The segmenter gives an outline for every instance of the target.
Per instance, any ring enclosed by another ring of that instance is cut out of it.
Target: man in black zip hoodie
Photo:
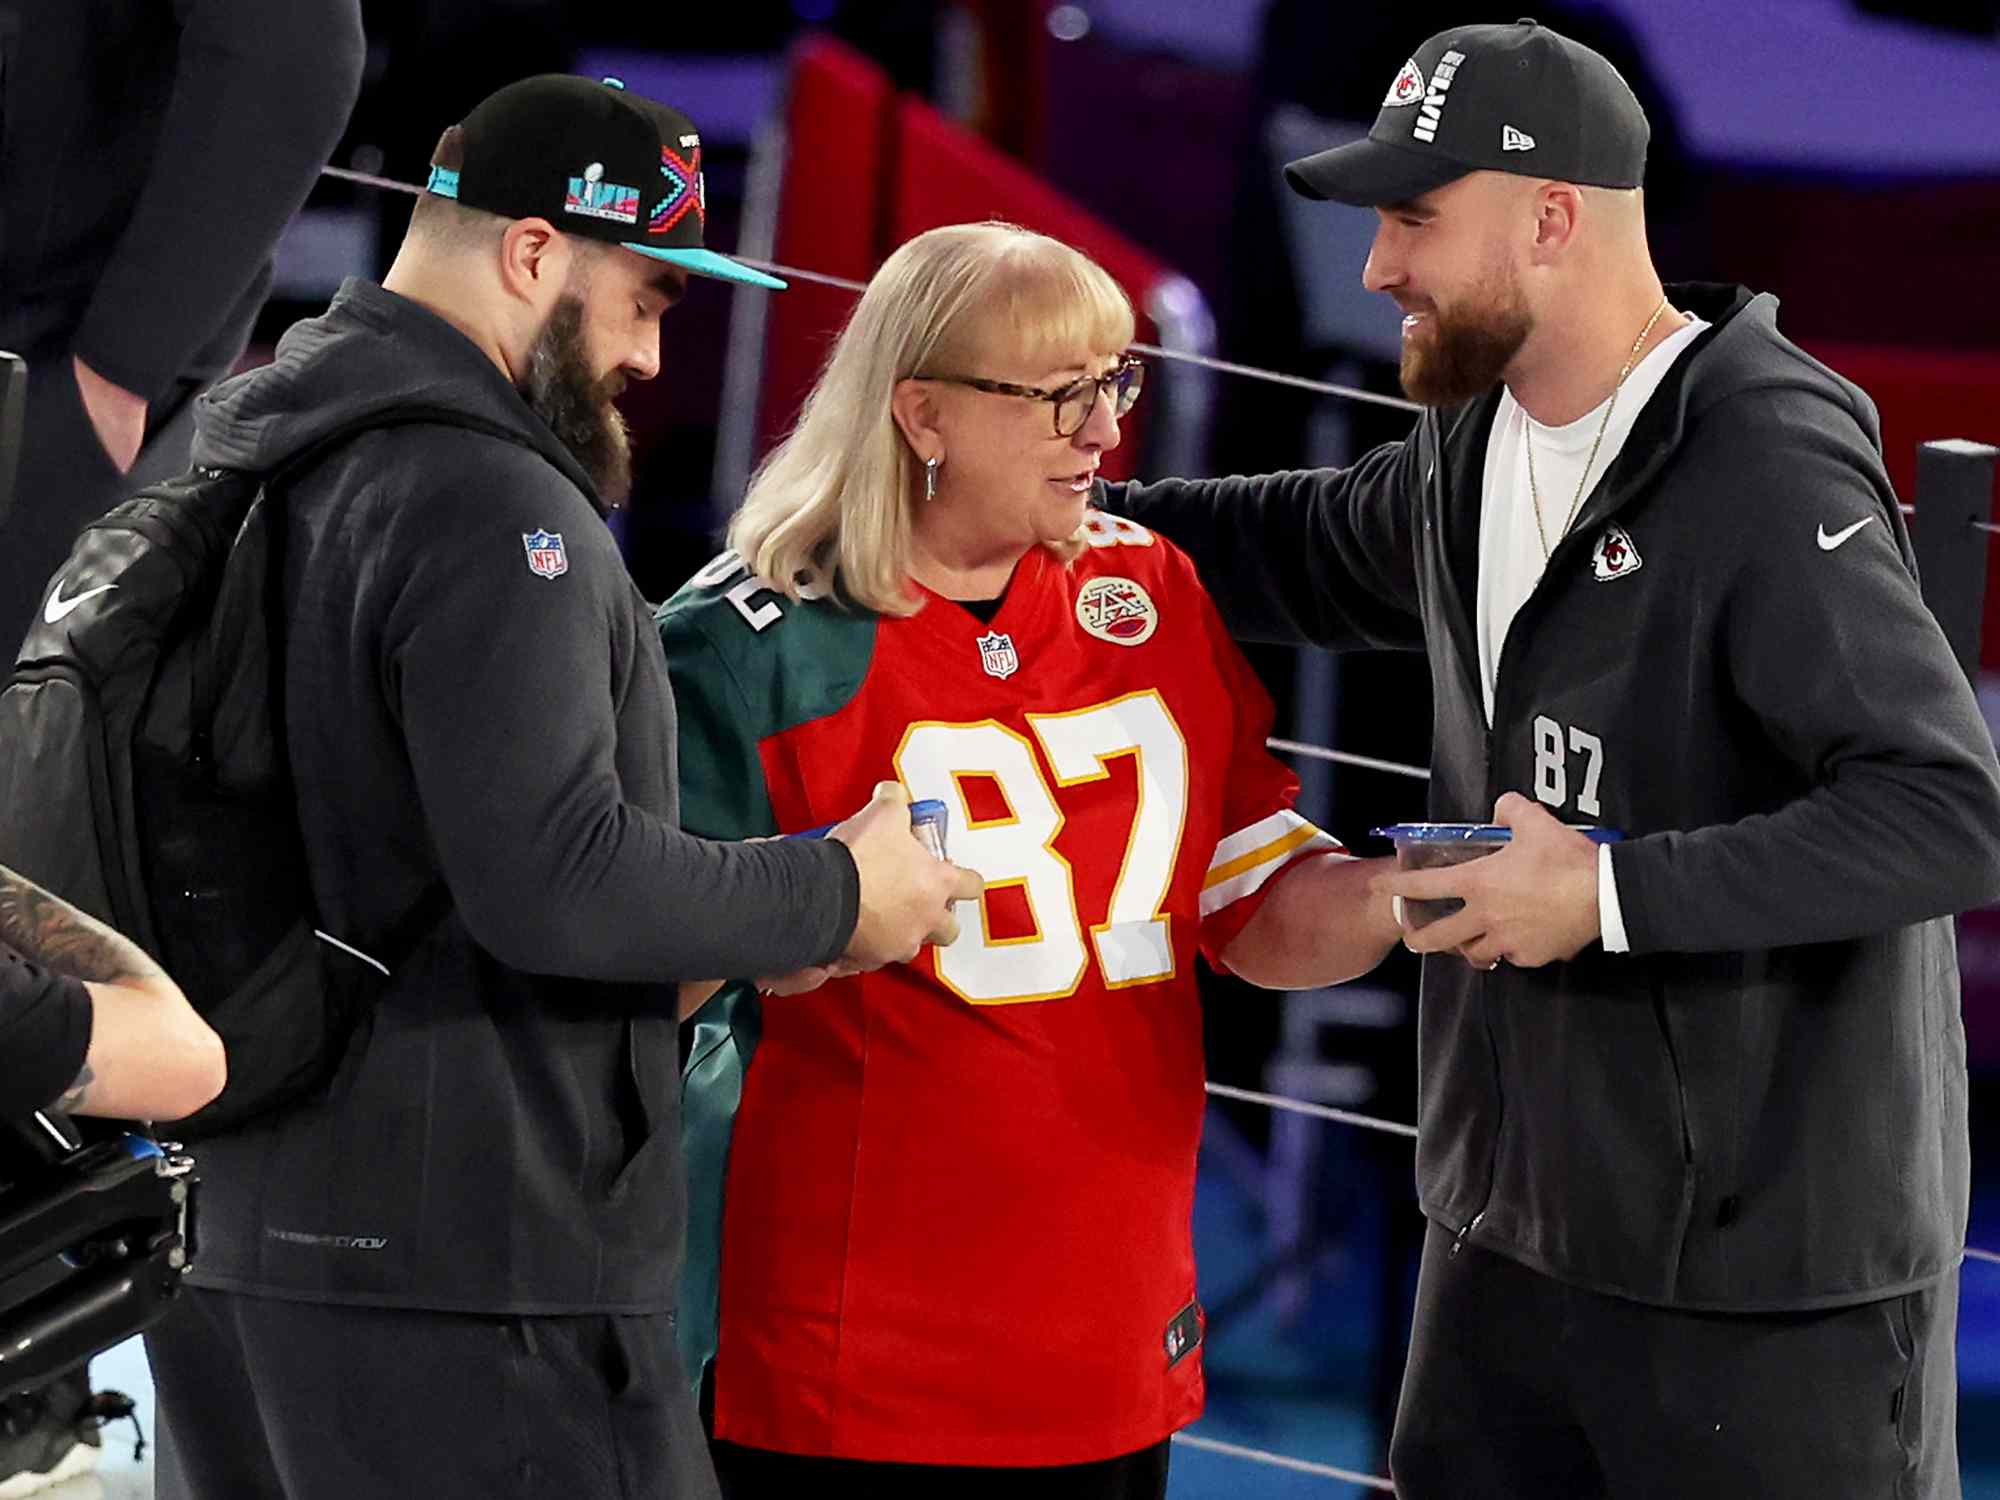
[[[1411,435],[1340,470],[1113,488],[1108,507],[1159,529],[1192,553],[1234,630],[1255,639],[1427,650],[1436,705],[1430,809],[1438,819],[1506,821],[1514,843],[1483,862],[1385,879],[1401,898],[1462,898],[1463,910],[1407,934],[1426,960],[1420,1020],[1419,1198],[1430,1222],[1391,1465],[1404,1497],[1956,1497],[1954,1329],[1968,1190],[1965,1058],[1951,914],[2000,897],[2000,767],[1970,691],[1925,607],[1867,397],[1777,334],[1773,299],[1726,287],[1661,287],[1646,250],[1640,193],[1647,125],[1624,82],[1599,55],[1526,21],[1451,30],[1427,41],[1397,77],[1368,139],[1289,166],[1297,190],[1376,209],[1381,221],[1364,279],[1405,311],[1403,380],[1426,409]],[[1564,823],[1607,824],[1629,837],[1600,848]]]
[[[286,734],[314,899],[329,931],[367,953],[443,889],[450,908],[398,966],[325,1096],[201,1141],[205,1220],[188,1302],[148,1338],[159,1396],[161,1500],[344,1500],[359,1495],[620,1497],[671,1500],[715,1494],[705,1442],[674,1352],[673,1311],[684,1232],[675,981],[867,967],[911,955],[979,881],[930,856],[911,834],[906,801],[885,793],[825,839],[713,844],[678,831],[673,702],[656,632],[600,512],[630,484],[625,432],[611,401],[625,382],[658,372],[660,319],[694,273],[778,285],[702,247],[700,138],[686,117],[610,85],[552,75],[508,86],[450,130],[386,284],[347,282],[325,315],[289,330],[272,365],[223,384],[201,402],[196,463],[265,473],[358,422],[393,423],[349,437],[285,484],[282,582]]]

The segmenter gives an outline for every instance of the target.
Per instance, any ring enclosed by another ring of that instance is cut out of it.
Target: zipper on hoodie
[[[1691,1171],[1695,1164],[1689,1105],[1684,1074],[1669,1021],[1665,989],[1656,984],[1652,996],[1652,1007],[1674,1085],[1679,1112],[1680,1135],[1684,1167]]]
[[[1580,532],[1574,527],[1558,540],[1546,560],[1543,572],[1511,620],[1495,666],[1491,716],[1483,723],[1486,760],[1486,805],[1481,814],[1487,816],[1501,793],[1497,768],[1501,748],[1500,727],[1513,722],[1508,715],[1509,662],[1524,648],[1521,644],[1536,616],[1545,613],[1555,585],[1550,580],[1559,558],[1577,547]],[[1499,1146],[1508,1104],[1503,1088],[1500,1056],[1490,1007],[1481,1012],[1490,1050],[1494,1092],[1499,1111],[1489,1156],[1486,1195],[1489,1202],[1498,1170]],[[1459,1233],[1452,1250],[1453,1255],[1485,1213],[1483,1207]],[[1548,806],[1534,797],[1532,787],[1525,793],[1559,820],[1565,808]],[[1490,995],[1493,974],[1478,975],[1482,995]],[[1484,682],[1475,683],[1479,705],[1484,709]]]

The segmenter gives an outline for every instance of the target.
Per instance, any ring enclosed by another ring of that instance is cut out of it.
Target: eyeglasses
[[[1145,365],[1136,357],[1128,355],[1103,376],[1085,377],[1058,389],[1045,389],[969,376],[938,374],[915,377],[962,385],[988,393],[1045,401],[1052,404],[1056,437],[1074,436],[1088,422],[1100,394],[1110,403],[1114,416],[1122,417],[1132,409],[1142,391]]]

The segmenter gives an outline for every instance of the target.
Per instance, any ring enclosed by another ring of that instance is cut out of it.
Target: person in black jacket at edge
[[[266,471],[359,421],[422,418],[345,437],[286,485],[282,599],[288,745],[312,887],[326,925],[368,952],[443,888],[451,908],[396,969],[325,1096],[202,1140],[203,1238],[186,1302],[147,1337],[159,1396],[161,1500],[348,1500],[357,1495],[712,1498],[716,1484],[672,1329],[686,1201],[678,1129],[677,981],[751,976],[793,990],[839,963],[867,969],[955,935],[949,902],[978,894],[979,879],[933,857],[911,834],[906,796],[891,786],[825,839],[716,844],[678,831],[673,703],[658,635],[601,514],[630,487],[629,445],[613,397],[660,368],[660,319],[695,274],[781,285],[704,248],[699,134],[682,114],[608,84],[548,74],[500,89],[449,130],[385,284],[349,280],[324,315],[289,330],[272,365],[225,382],[200,400],[194,458],[201,465]]]
[[[0,348],[21,355],[31,367],[23,446],[11,517],[0,500],[0,661],[10,662],[78,530],[140,485],[177,474],[187,466],[192,399],[240,358],[271,283],[271,253],[343,130],[361,83],[364,47],[358,0],[0,0]]]
[[[1391,1467],[1405,1497],[1956,1497],[1954,1327],[1968,1193],[1966,1065],[1951,913],[2000,898],[2000,768],[1969,688],[1922,602],[1869,400],[1776,332],[1774,299],[1729,286],[1661,286],[1646,248],[1640,192],[1648,127],[1624,80],[1597,54],[1525,21],[1449,30],[1425,42],[1396,78],[1368,138],[1288,166],[1299,192],[1376,209],[1380,223],[1364,277],[1405,311],[1402,380],[1426,409],[1411,434],[1340,470],[1110,488],[1108,508],[1161,530],[1193,555],[1235,632],[1263,640],[1427,650],[1436,703],[1430,808],[1437,819],[1506,822],[1512,846],[1480,862],[1382,878],[1395,896],[1463,898],[1464,909],[1405,936],[1423,952],[1417,1181],[1428,1230]],[[1601,848],[1565,824],[1607,824],[1627,837]]]

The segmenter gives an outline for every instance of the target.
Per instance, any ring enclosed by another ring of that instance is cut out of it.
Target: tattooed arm
[[[86,1060],[76,1079],[55,1103],[65,1112],[135,1119],[175,1119],[187,1115],[219,1094],[226,1074],[221,1042],[159,966],[138,945],[36,884],[0,864],[0,941],[40,967],[84,982],[91,999],[92,1027]]]
[[[164,979],[163,971],[135,943],[31,881],[0,864],[0,939],[30,960],[48,969],[85,981],[108,982]]]

